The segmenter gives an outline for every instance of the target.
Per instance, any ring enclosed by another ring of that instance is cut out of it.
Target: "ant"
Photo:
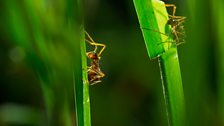
[[[175,15],[176,11],[176,6],[173,4],[165,4],[166,7],[169,8],[167,7],[172,7],[172,15],[168,15],[169,18],[166,24],[166,25],[171,26],[171,29],[169,33],[168,34],[164,33],[161,32],[153,29],[141,27],[141,29],[151,30],[156,32],[160,32],[159,33],[168,37],[171,35],[174,38],[172,39],[176,42],[168,42],[169,43],[176,43],[177,45],[181,44],[185,42],[184,39],[186,35],[185,34],[184,26],[183,23],[185,22],[186,18],[186,17],[181,16],[177,16]],[[166,43],[166,42],[162,42],[162,43]]]
[[[94,51],[91,51],[86,53],[87,57],[91,60],[90,65],[88,68],[87,72],[88,74],[88,80],[90,85],[93,85],[98,83],[101,82],[101,77],[102,79],[105,75],[101,70],[99,64],[99,60],[101,59],[101,55],[104,50],[106,47],[106,45],[104,44],[96,43],[86,31],[85,32],[85,36],[86,34],[87,38],[89,38],[84,40],[90,44],[90,45],[95,46],[95,47]],[[101,46],[102,48],[97,55],[97,52],[98,46]]]
[[[167,25],[170,25],[171,27],[171,34],[173,35],[173,39],[174,39],[177,45],[181,44],[185,42],[184,39],[186,35],[185,34],[184,26],[183,23],[185,22],[186,18],[187,17],[181,16],[175,16],[176,12],[176,6],[173,4],[165,4],[166,7],[172,7],[172,15],[168,15],[169,17],[168,22],[167,20]]]

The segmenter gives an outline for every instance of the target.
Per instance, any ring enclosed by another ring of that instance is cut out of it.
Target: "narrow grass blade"
[[[217,73],[218,72],[217,76],[218,78],[218,86],[219,92],[218,90],[219,96],[219,105],[221,120],[221,125],[224,125],[224,77],[223,79],[224,71],[224,35],[223,37],[224,29],[224,23],[223,25],[224,19],[224,2],[221,0],[217,0],[219,1],[213,1],[213,18],[212,18],[215,25],[215,29],[218,31],[217,38],[218,38],[216,54],[218,59],[216,60],[220,62],[217,63],[219,69],[218,69]]]
[[[90,103],[89,88],[89,86],[87,74],[87,68],[86,53],[85,42],[85,38],[84,31],[81,33],[83,33],[82,38],[81,48],[82,62],[82,68],[83,72],[82,70],[83,82],[83,103],[84,109],[83,107],[84,111],[83,109],[84,115],[84,126],[91,126],[91,118]]]
[[[185,115],[184,96],[183,92],[181,74],[179,65],[177,49],[175,45],[170,47],[171,43],[165,41],[172,38],[160,33],[169,33],[170,29],[166,23],[168,19],[168,16],[165,5],[162,1],[156,0],[134,0],[136,10],[139,20],[140,24],[148,52],[150,58],[159,57],[159,62],[161,70],[162,81],[164,96],[165,99],[169,125],[174,126],[185,126]]]
[[[224,23],[223,25],[224,19],[224,2],[222,1],[220,1],[220,4],[218,10],[219,8],[219,20],[218,18],[219,22],[217,23],[218,25],[219,30],[218,28],[219,33],[218,31],[219,39],[219,43],[217,47],[219,47],[220,55],[220,61],[219,68],[222,68],[220,69],[219,70],[218,76],[219,90],[219,95],[221,111],[222,124],[224,125],[224,77],[223,79],[224,71],[224,37],[223,35],[224,31],[223,27],[224,29]]]
[[[74,81],[75,83],[74,88],[75,96],[76,112],[76,116],[77,126],[91,126],[91,120],[90,103],[89,90],[89,86],[87,72],[87,65],[86,52],[85,37],[83,24],[82,9],[82,2],[81,0],[77,0],[76,3],[72,3],[74,2],[72,0],[68,0],[68,18],[71,22],[73,20],[73,16],[75,15],[71,14],[75,8],[78,9],[76,15],[78,19],[75,20],[77,25],[80,29],[81,30],[77,31],[80,37],[78,42],[77,40],[76,43],[76,47],[77,47],[75,51],[75,57],[74,57],[76,62],[74,65]],[[73,7],[74,4],[77,5],[76,7]]]
[[[75,65],[74,77],[75,83],[75,97],[76,107],[77,125],[80,126],[91,126],[91,117],[90,106],[89,87],[87,73],[86,54],[85,42],[84,38],[85,38],[84,34],[82,34],[81,37],[80,41],[80,45],[81,49],[79,49],[75,52],[81,55],[79,56],[76,55],[76,61],[77,61]],[[84,33],[84,29],[83,32],[81,32]],[[79,53],[77,52],[80,51]]]

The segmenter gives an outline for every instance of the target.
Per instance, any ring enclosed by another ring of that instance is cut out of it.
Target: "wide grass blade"
[[[165,33],[167,27],[166,23],[168,19],[168,15],[164,6],[163,2],[156,0],[134,0],[134,2],[136,10],[140,24],[140,28],[141,28],[146,45],[149,57],[152,58],[156,58],[166,50],[167,50],[170,44],[171,43],[162,43],[168,40],[168,36],[160,33]]]
[[[168,117],[169,124],[172,126],[184,126],[185,124],[185,112],[184,97],[182,85],[181,73],[180,70],[178,57],[177,50],[176,48],[171,48],[159,57],[160,68],[162,76],[163,89],[166,105]]]
[[[185,65],[184,71],[185,77],[183,82],[186,82],[185,89],[185,96],[188,119],[188,123],[190,126],[207,125],[217,125],[210,122],[219,118],[211,115],[217,115],[216,111],[217,107],[214,107],[216,103],[216,99],[213,94],[214,89],[216,81],[216,75],[213,70],[215,70],[215,65],[210,65],[214,63],[214,59],[216,56],[212,53],[218,49],[216,48],[214,49],[215,40],[213,39],[213,35],[217,33],[211,29],[215,26],[217,19],[217,14],[215,14],[214,21],[215,22],[211,22],[211,16],[212,12],[211,11],[212,1],[197,0],[197,1],[193,0],[185,1],[187,6],[186,10],[185,10],[188,15],[187,18],[186,29],[187,27],[187,43],[185,47],[187,53],[182,55],[185,56],[182,63],[184,67]],[[217,0],[216,3],[220,4]],[[217,7],[214,8],[217,10]]]
[[[170,33],[170,28],[166,23],[168,19],[168,16],[165,5],[162,1],[156,0],[134,0],[136,10],[142,30],[149,56],[151,58],[159,57],[159,62],[161,70],[162,81],[164,96],[165,99],[169,125],[174,126],[185,126],[185,114],[184,95],[182,86],[182,82],[180,69],[179,65],[177,49],[175,44],[169,43],[171,37],[161,33]]]

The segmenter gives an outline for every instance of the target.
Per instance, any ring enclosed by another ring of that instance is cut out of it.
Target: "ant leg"
[[[178,46],[185,43],[186,42],[178,42],[177,45]]]
[[[172,28],[174,36],[175,35],[176,40],[177,44],[179,42],[179,38],[175,29],[177,28],[176,27]]]
[[[99,59],[100,57],[100,56],[104,50],[105,50],[106,46],[105,44],[96,43],[92,43],[92,45],[99,46],[103,47],[102,48],[98,54]]]
[[[171,15],[167,15],[170,17],[176,19],[182,19],[183,20],[187,18],[185,16],[181,16]]]
[[[99,80],[97,80],[98,78],[94,79],[93,78],[90,82],[90,85],[94,85],[103,81]]]
[[[176,33],[182,35],[186,35],[184,33],[176,31]]]
[[[173,4],[165,4],[166,7],[172,7],[173,9],[172,17],[173,16],[175,16],[176,10],[176,6]]]
[[[159,45],[163,43],[177,43],[175,44],[179,43],[179,39],[177,34],[178,34],[175,30],[175,28],[170,29],[173,30],[169,33],[173,33],[174,37],[175,38],[177,38],[172,41],[167,40],[169,39],[168,37],[166,41],[158,43],[158,45]]]
[[[169,37],[173,30],[174,31],[176,32],[173,32],[178,42],[179,43],[179,40],[178,35],[176,34],[180,33],[179,34],[181,33],[174,30],[176,27],[172,28],[171,27],[171,32],[168,34],[160,33],[162,32],[152,29],[147,28],[139,27],[144,30],[149,30],[157,32],[168,37]],[[161,42],[157,44],[159,45],[165,43],[176,43],[178,46],[179,44],[177,44],[177,42],[173,41],[164,41],[166,42]],[[181,42],[180,45],[181,44],[182,44]]]
[[[99,58],[100,56],[106,47],[106,45],[105,44],[95,43],[97,42],[92,42],[88,40],[86,40],[87,42],[96,47],[98,46],[101,46],[102,48],[98,54]],[[96,48],[95,48],[94,52],[96,52]]]
[[[95,53],[97,49],[97,45],[96,47],[95,42],[90,41],[86,39],[84,40],[90,44],[90,45],[94,45],[95,47],[94,51]]]
[[[166,41],[164,42],[158,43],[158,45],[165,43],[174,43],[178,46],[185,43],[186,42],[177,42],[179,43],[172,41]]]
[[[186,42],[177,42],[179,43],[172,41],[166,41],[164,42],[158,43],[158,45],[165,43],[174,43],[178,46],[185,43]]]
[[[95,43],[95,42],[89,34],[85,31],[85,33],[90,40]]]
[[[92,43],[97,43],[95,42],[90,35],[88,34],[88,32],[85,31],[85,35],[87,35],[87,36],[89,40],[85,39],[87,42],[90,43],[91,45],[94,45]],[[95,46],[94,52],[96,52],[97,49],[97,46]],[[90,41],[89,40],[90,40]]]
[[[148,28],[139,27],[144,30],[149,30],[160,33],[161,34],[165,36],[169,36],[168,35],[157,30],[152,29]]]
[[[162,42],[158,43],[158,45],[166,43],[177,43],[173,41],[164,41],[166,42]]]
[[[160,33],[160,34],[165,36],[168,37],[167,39],[169,38],[172,33],[172,31],[171,31],[167,34],[161,32],[153,29],[145,28],[140,27],[140,28],[145,30],[149,30]],[[163,43],[166,43],[167,41],[163,42],[157,44],[159,45]],[[175,42],[169,42],[167,43],[172,43],[177,43]],[[171,30],[173,30],[172,28]]]
[[[175,20],[179,22],[185,22],[186,18],[187,17],[181,16],[176,16],[168,15],[169,19],[171,19]]]

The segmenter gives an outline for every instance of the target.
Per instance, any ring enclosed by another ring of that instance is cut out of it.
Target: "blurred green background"
[[[0,94],[0,126],[48,126],[75,125],[75,109],[73,94],[73,70],[72,65],[76,62],[73,58],[74,56],[74,51],[78,48],[75,43],[77,38],[75,30],[79,26],[72,25],[66,20],[69,13],[65,10],[69,3],[63,0],[2,0],[0,4]],[[167,126],[166,112],[165,107],[161,82],[161,78],[157,59],[149,60],[132,0],[84,0],[85,24],[85,28],[96,42],[103,43],[107,45],[106,51],[102,54],[101,63],[102,70],[106,75],[99,84],[90,87],[92,126]],[[186,43],[178,46],[180,64],[185,95],[187,114],[187,123],[191,126],[224,126],[224,89],[224,77],[224,47],[224,40],[223,36],[224,32],[224,2],[220,0],[208,1],[210,0],[186,0],[188,1],[167,0],[166,3],[174,3],[177,7],[177,15],[182,15],[188,17],[185,26],[187,36]],[[93,49],[87,43],[87,52]]]

